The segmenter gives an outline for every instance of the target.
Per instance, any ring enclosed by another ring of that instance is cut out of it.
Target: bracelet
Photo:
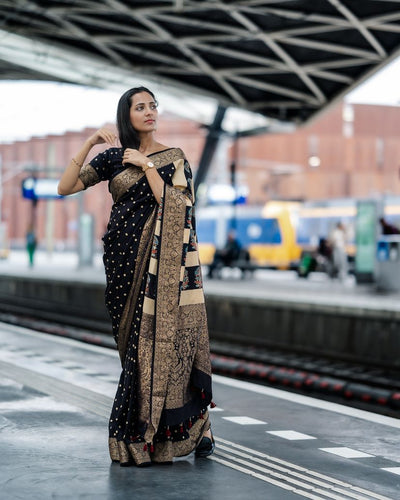
[[[79,163],[73,158],[70,160],[80,169],[81,169],[83,165],[79,165]]]

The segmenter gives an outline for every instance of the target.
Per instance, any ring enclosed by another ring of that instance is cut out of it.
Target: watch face
[[[154,165],[150,160],[147,164],[147,165],[149,168],[153,168],[154,166]]]

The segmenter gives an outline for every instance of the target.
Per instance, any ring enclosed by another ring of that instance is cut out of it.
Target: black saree
[[[209,425],[207,408],[211,401],[211,372],[206,314],[195,227],[194,202],[190,167],[181,149],[173,148],[151,155],[151,159],[165,182],[161,204],[157,204],[146,178],[139,167],[122,167],[122,148],[112,148],[99,155],[81,170],[80,178],[87,187],[103,180],[109,180],[109,187],[114,203],[104,241],[104,262],[107,280],[105,296],[122,365],[122,371],[109,423],[109,446],[111,459],[125,465],[142,465],[151,462],[171,462],[173,457],[189,454],[196,446]]]

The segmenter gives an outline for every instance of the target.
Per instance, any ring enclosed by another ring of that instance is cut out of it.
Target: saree
[[[153,462],[169,463],[177,456],[187,455],[193,451],[210,425],[207,410],[212,398],[208,331],[196,232],[192,175],[189,164],[180,148],[172,148],[149,155],[165,184],[160,205],[156,202],[146,177],[139,167],[122,165],[123,148],[111,148],[97,156],[81,169],[80,178],[86,188],[107,179],[114,202],[106,232],[103,238],[106,279],[105,302],[110,315],[113,333],[119,352],[122,370],[109,422],[109,448],[111,459],[123,465],[147,465]]]

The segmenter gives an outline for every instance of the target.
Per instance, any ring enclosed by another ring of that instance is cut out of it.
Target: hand
[[[122,163],[123,165],[128,164],[130,164],[138,166],[142,168],[144,168],[149,160],[148,157],[147,157],[137,150],[135,149],[126,148],[124,152]]]
[[[104,128],[98,130],[88,139],[89,143],[93,146],[99,144],[107,143],[111,146],[115,146],[117,141],[117,138],[114,132],[108,129]]]

